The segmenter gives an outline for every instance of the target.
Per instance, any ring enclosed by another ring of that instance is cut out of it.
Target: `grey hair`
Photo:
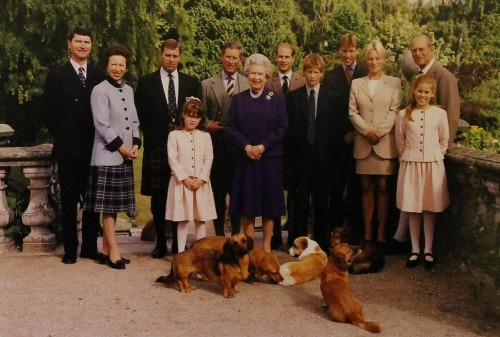
[[[266,79],[270,78],[272,74],[272,64],[270,60],[264,55],[257,53],[249,56],[246,60],[244,65],[244,69],[243,71],[244,75],[248,77],[248,73],[251,66],[254,65],[263,66],[265,69],[266,75]]]

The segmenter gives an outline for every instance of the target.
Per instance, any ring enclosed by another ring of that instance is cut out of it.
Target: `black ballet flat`
[[[121,259],[116,261],[117,262],[112,262],[112,261],[108,259],[107,265],[112,268],[115,269],[124,269],[126,268],[125,261],[124,263]]]
[[[106,255],[102,253],[99,253],[99,256],[97,260],[99,264],[107,264],[107,263],[109,260],[109,256]],[[126,264],[128,264],[132,261],[130,260],[125,258],[121,258],[121,260]]]
[[[433,270],[435,267],[435,259],[432,253],[425,253],[424,255],[424,265],[425,269],[429,270]],[[427,256],[431,257],[433,259],[432,261],[425,259]]]
[[[420,261],[419,260],[420,254],[418,253],[412,253],[406,262],[406,267],[411,269],[416,268],[419,264]],[[418,258],[414,260],[410,260],[411,256],[412,257],[415,256]]]

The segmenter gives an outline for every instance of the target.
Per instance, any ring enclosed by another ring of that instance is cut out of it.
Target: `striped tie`
[[[227,93],[229,97],[233,97],[232,96],[234,92],[234,81],[232,77],[230,75],[227,79]]]
[[[81,82],[82,82],[82,83],[85,88],[86,81],[85,74],[84,76],[84,71],[85,71],[83,67],[81,67],[77,70],[79,70],[78,74]]]

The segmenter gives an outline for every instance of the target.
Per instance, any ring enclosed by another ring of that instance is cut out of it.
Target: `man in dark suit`
[[[296,57],[295,54],[295,47],[288,43],[280,43],[276,49],[275,55],[275,59],[278,70],[278,72],[273,74],[271,78],[266,82],[266,86],[273,91],[286,95],[288,92],[299,88],[306,84],[306,82],[303,76],[294,72],[293,71],[293,65]],[[273,219],[274,224],[273,229],[273,235],[271,241],[271,248],[275,249],[283,244],[282,238],[281,217]],[[293,216],[294,192],[292,189],[288,189],[287,196],[287,228],[294,221]],[[286,179],[289,175],[289,172],[285,172],[285,188],[287,189]],[[286,163],[287,157],[284,158],[286,167],[290,166]]]
[[[324,62],[321,56],[317,54],[308,54],[303,61],[303,74],[307,84],[287,94],[287,107],[289,122],[285,154],[292,165],[292,176],[289,183],[289,188],[296,190],[294,222],[289,230],[288,244],[292,243],[296,237],[308,235],[308,220],[311,195],[314,211],[313,239],[317,241],[323,250],[329,252],[330,229],[328,219],[328,210],[331,179],[333,175],[333,162],[336,157],[342,136],[338,129],[338,123],[331,99],[331,94],[324,85],[320,85],[320,81],[324,74]]]
[[[214,224],[216,235],[225,236],[224,228],[226,209],[226,196],[230,193],[232,184],[233,156],[233,146],[225,130],[226,123],[232,96],[242,91],[249,89],[248,79],[237,72],[243,61],[243,47],[240,42],[230,41],[225,44],[220,53],[220,58],[223,70],[220,73],[208,79],[202,81],[202,91],[203,101],[207,108],[207,128],[211,135],[213,146],[214,157],[210,177],[213,191],[217,214],[217,219],[214,220]],[[240,232],[241,226],[241,217],[238,215],[231,215],[231,235],[236,234]]]
[[[364,226],[362,214],[361,189],[359,178],[356,174],[355,167],[355,160],[353,157],[354,133],[354,128],[349,119],[349,101],[351,85],[351,80],[367,76],[368,72],[367,68],[357,62],[357,58],[359,45],[359,39],[352,33],[348,33],[341,36],[339,46],[339,55],[342,63],[330,71],[327,71],[325,75],[324,84],[332,93],[333,97],[333,104],[340,115],[340,130],[343,136],[343,141],[340,146],[339,156],[335,160],[335,171],[334,182],[331,189],[331,199],[329,221],[332,229],[343,225],[345,209],[347,205],[349,208],[349,217],[348,224],[354,237],[360,237],[363,233]],[[344,192],[347,187],[347,194],[346,201],[344,204]]]
[[[57,67],[48,73],[45,81],[43,98],[44,104],[44,118],[47,122],[47,126],[54,139],[53,156],[57,160],[59,181],[61,192],[62,226],[64,249],[65,253],[62,262],[66,264],[72,264],[76,262],[78,246],[77,219],[77,209],[83,195],[90,168],[90,164],[94,135],[94,127],[90,103],[90,95],[93,87],[104,79],[104,75],[99,72],[87,61],[91,50],[92,42],[92,33],[87,28],[77,27],[70,31],[68,37],[68,46],[71,56],[70,61]],[[83,211],[82,218],[82,243],[80,256],[84,258],[98,259],[97,241],[99,225],[99,213]]]
[[[177,40],[169,39],[162,42],[160,59],[161,67],[156,71],[139,79],[135,99],[137,109],[144,140],[143,167],[142,176],[141,194],[151,196],[151,210],[155,226],[157,242],[152,254],[152,258],[162,258],[166,256],[167,252],[165,229],[165,214],[167,193],[171,172],[168,164],[167,151],[167,141],[169,132],[179,125],[182,115],[182,107],[187,97],[193,96],[201,99],[201,88],[200,83],[196,78],[178,71],[178,66],[182,58],[182,50],[181,45]],[[173,237],[172,252],[177,253],[177,224],[172,222],[172,231]]]

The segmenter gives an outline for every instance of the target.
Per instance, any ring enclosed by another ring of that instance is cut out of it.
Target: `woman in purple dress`
[[[235,95],[232,100],[227,123],[227,131],[235,148],[235,169],[230,204],[230,214],[242,214],[244,231],[250,237],[254,238],[255,217],[262,216],[263,236],[263,246],[266,251],[271,252],[271,239],[273,231],[273,218],[285,214],[285,207],[283,187],[283,142],[287,127],[287,117],[284,97],[279,93],[271,91],[265,87],[266,80],[271,77],[272,71],[271,63],[268,58],[260,54],[253,54],[245,61],[244,74],[248,77],[250,89]]]

